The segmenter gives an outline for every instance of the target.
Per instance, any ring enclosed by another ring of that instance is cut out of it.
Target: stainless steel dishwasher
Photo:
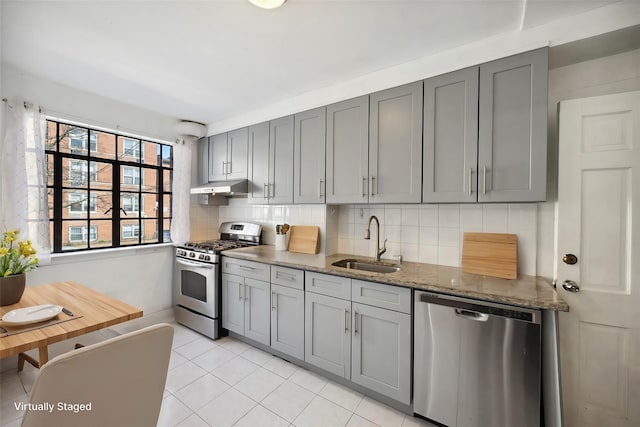
[[[426,292],[416,291],[414,299],[414,413],[450,427],[540,427],[540,353],[541,331],[540,325],[541,311]]]

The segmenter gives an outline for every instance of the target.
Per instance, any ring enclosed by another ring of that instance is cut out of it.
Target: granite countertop
[[[348,269],[330,265],[335,261],[346,258],[353,258],[373,260],[372,258],[343,254],[337,254],[326,256],[321,254],[315,255],[296,253],[285,251],[276,251],[273,245],[262,245],[225,251],[223,256],[324,273],[429,291],[479,299],[487,301],[506,303],[530,308],[563,311],[569,311],[569,307],[547,280],[541,277],[520,275],[517,279],[510,280],[464,273],[461,268],[411,262],[403,262],[400,271],[392,273],[379,273]]]

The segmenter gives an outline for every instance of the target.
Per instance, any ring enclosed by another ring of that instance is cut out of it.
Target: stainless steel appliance
[[[220,337],[220,321],[221,305],[220,301],[221,285],[220,256],[222,251],[261,244],[262,227],[258,224],[243,222],[224,222],[219,226],[220,240],[197,242],[189,242],[176,247],[175,256],[174,281],[174,293],[175,315],[176,321],[214,339]]]
[[[450,427],[478,427],[501,426],[539,427],[541,403],[540,394],[540,344],[541,338],[540,311],[420,291],[416,291],[414,298],[414,347],[414,413]]]

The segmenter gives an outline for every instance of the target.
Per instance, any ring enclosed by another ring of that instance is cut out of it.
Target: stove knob
[[[194,258],[195,258],[196,254],[195,256],[195,253],[191,252],[189,255],[189,257]]]
[[[205,258],[206,257],[202,254],[200,254],[199,257],[200,260],[204,260]]]
[[[205,261],[210,261],[211,259],[212,258],[208,255],[207,254],[204,258]]]

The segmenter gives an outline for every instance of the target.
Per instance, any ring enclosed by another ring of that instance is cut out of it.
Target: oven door
[[[219,293],[217,284],[218,282],[219,264],[211,264],[188,260],[180,258],[176,258],[175,262],[174,277],[174,302],[175,304],[214,319],[218,318],[218,305]]]

